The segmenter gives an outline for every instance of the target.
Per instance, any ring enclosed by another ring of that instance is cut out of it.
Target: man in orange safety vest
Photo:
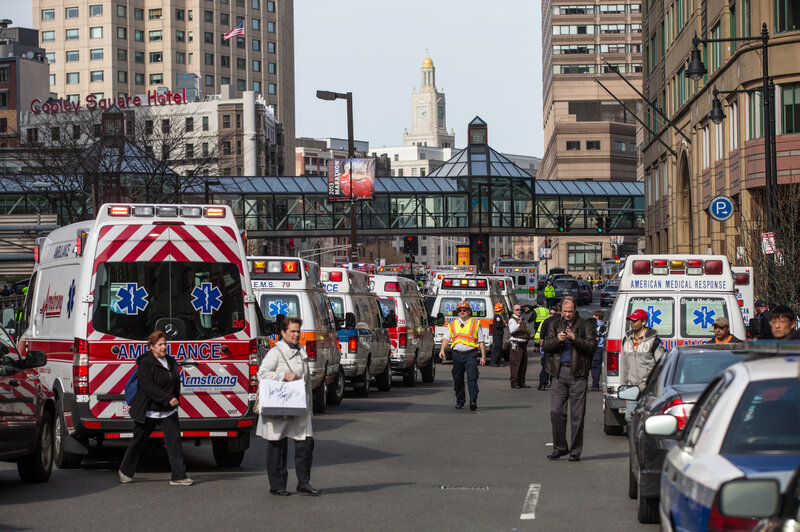
[[[463,299],[456,307],[458,318],[449,322],[443,338],[439,357],[444,360],[446,347],[451,344],[453,366],[452,373],[456,398],[456,409],[462,409],[465,403],[465,391],[464,378],[465,372],[470,398],[470,410],[477,410],[478,382],[478,365],[484,366],[486,362],[486,351],[483,333],[480,326],[480,320],[471,317],[471,306]],[[480,348],[480,360],[476,357]]]

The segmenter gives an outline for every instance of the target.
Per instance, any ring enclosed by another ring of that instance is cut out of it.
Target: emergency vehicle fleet
[[[604,428],[605,434],[622,434],[625,423],[625,401],[617,397],[617,389],[620,384],[620,368],[622,364],[622,342],[628,328],[626,317],[636,310],[644,309],[648,316],[647,326],[656,330],[667,351],[678,345],[703,343],[713,337],[713,321],[720,316],[729,319],[731,334],[740,339],[746,338],[745,326],[739,307],[735,282],[727,257],[723,255],[636,255],[628,258],[621,276],[618,294],[609,318],[602,372]]]
[[[132,438],[133,423],[124,400],[124,388],[139,356],[146,351],[146,338],[158,329],[167,333],[169,352],[180,364],[182,394],[179,411],[183,438],[211,439],[215,461],[222,466],[240,465],[256,420],[258,348],[256,302],[251,290],[244,243],[228,206],[114,204],[101,206],[96,219],[61,227],[39,241],[20,332],[27,349],[45,351],[48,363],[38,371],[43,382],[53,391],[55,402],[55,463],[61,468],[78,467],[89,449],[89,441]]]

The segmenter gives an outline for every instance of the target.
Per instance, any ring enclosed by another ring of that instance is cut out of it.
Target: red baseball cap
[[[630,315],[625,319],[630,320],[642,320],[646,321],[648,319],[648,315],[646,311],[642,309],[637,309]]]

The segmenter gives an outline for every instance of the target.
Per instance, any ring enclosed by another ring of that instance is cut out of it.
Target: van
[[[300,343],[306,350],[312,382],[313,409],[315,413],[323,413],[327,404],[338,405],[343,399],[345,380],[344,372],[340,365],[341,354],[339,349],[337,329],[330,302],[323,288],[320,275],[320,268],[317,263],[294,257],[248,257],[253,291],[264,319],[279,331],[280,320],[293,316],[302,320]],[[267,342],[270,348],[280,338],[279,333],[268,337]]]
[[[369,288],[369,276],[365,273],[339,267],[322,267],[321,272],[322,283],[331,303],[334,316],[339,324],[338,337],[342,354],[341,363],[347,382],[352,386],[356,395],[364,397],[368,395],[371,378],[375,375],[377,387],[381,391],[390,391],[392,383],[392,373],[389,361],[390,350],[389,327],[396,327],[396,322],[390,317],[383,317],[377,297]]]
[[[214,458],[219,465],[229,467],[241,464],[256,421],[258,352],[256,304],[251,289],[243,242],[229,206],[109,204],[101,206],[96,219],[61,227],[37,242],[36,261],[22,314],[20,333],[29,350],[45,351],[48,364],[38,372],[54,395],[55,464],[61,468],[76,468],[89,452],[90,442],[131,438],[134,424],[124,399],[124,389],[138,356],[146,352],[147,337],[157,329],[167,334],[169,352],[180,366],[182,396],[179,411],[183,438],[211,439]]]
[[[415,282],[407,278],[394,275],[375,275],[371,281],[371,286],[378,298],[383,315],[396,317],[396,326],[388,329],[391,344],[390,363],[393,374],[403,376],[404,385],[414,387],[417,381],[417,369],[420,370],[423,382],[430,383],[435,380],[434,333],[424,301]]]
[[[497,283],[497,290],[504,296],[504,308],[507,312],[511,312],[514,306],[520,303],[518,299],[514,281],[512,277],[508,276],[492,276],[492,281]]]
[[[618,292],[608,320],[602,371],[604,430],[606,434],[622,434],[625,423],[625,402],[616,395],[620,382],[621,350],[622,342],[628,328],[626,319],[634,310],[643,309],[649,314],[647,326],[656,329],[667,352],[675,346],[704,343],[713,336],[713,322],[718,317],[726,317],[730,323],[730,332],[741,340],[746,337],[745,327],[737,300],[733,276],[727,257],[723,255],[634,255],[627,260],[622,274]]]
[[[489,276],[456,274],[448,274],[443,277],[435,299],[432,305],[431,315],[435,317],[435,353],[440,353],[441,345],[447,327],[446,323],[457,318],[456,307],[460,301],[466,300],[472,310],[472,317],[479,320],[483,333],[488,357],[492,342],[492,322],[495,315],[494,310],[495,304],[502,303],[505,307],[507,303],[503,295],[498,290],[498,283],[492,281]],[[508,328],[504,332],[504,344],[508,339]],[[508,309],[504,308],[503,315],[508,319]],[[446,352],[446,356],[450,359],[450,355]]]

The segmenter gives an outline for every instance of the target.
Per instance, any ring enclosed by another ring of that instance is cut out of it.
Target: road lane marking
[[[535,519],[535,511],[538,501],[541,485],[542,484],[530,484],[520,517],[521,520],[530,520]]]

